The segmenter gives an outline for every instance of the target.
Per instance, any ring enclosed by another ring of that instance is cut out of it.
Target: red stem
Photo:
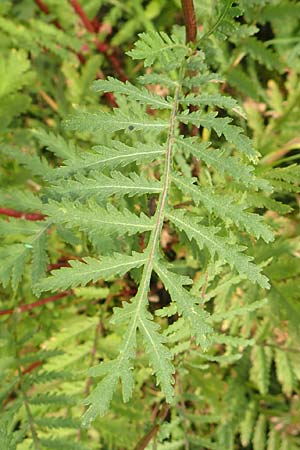
[[[105,93],[104,96],[109,104],[113,107],[117,107],[118,106],[114,96],[112,93]],[[36,3],[44,13],[48,15],[50,12],[47,6],[40,0],[35,0]],[[79,60],[81,64],[85,64],[86,62],[84,55],[81,53],[76,53],[77,57]],[[56,20],[52,22],[57,28],[63,30],[63,29],[59,21]],[[97,73],[97,79],[99,79],[103,78],[101,73]],[[107,53],[107,58],[109,58],[109,56]]]
[[[191,42],[193,43],[196,41],[197,29],[196,17],[195,12],[193,0],[181,0],[183,13],[184,17],[186,32],[186,41],[187,43]]]
[[[50,12],[48,7],[43,1],[39,0],[35,0],[35,2],[39,7],[45,14],[49,15]]]
[[[119,77],[121,81],[126,81],[127,78],[121,66],[117,57],[113,52],[113,50],[108,43],[101,43],[98,39],[94,39],[94,43],[101,54],[102,52],[111,63]],[[97,30],[94,26],[93,23],[89,20],[81,6],[77,0],[70,0],[71,5],[76,13],[80,18],[87,31],[93,34],[97,34]]]
[[[35,0],[35,2],[43,12],[47,15],[51,14],[50,13],[48,6],[41,0]],[[57,28],[62,29],[62,27],[58,20],[56,19],[51,22],[57,27]]]
[[[105,54],[106,57],[111,63],[119,77],[120,80],[124,82],[128,80],[128,79],[123,70],[118,59],[115,54],[114,54],[112,49],[108,43],[102,43],[97,39],[95,39],[94,42],[99,52]]]
[[[61,262],[50,264],[48,265],[46,270],[48,271],[46,272],[51,272],[49,271],[60,269],[62,267],[71,267],[69,263],[67,261],[65,262]]]
[[[46,216],[42,214],[38,213],[26,213],[7,208],[1,208],[0,206],[0,213],[1,215],[5,215],[11,217],[20,218],[25,219],[31,221],[35,221],[44,220]]]
[[[91,22],[86,15],[81,6],[77,0],[70,0],[70,2],[75,11],[77,15],[81,18],[82,22],[87,30],[92,33],[95,33],[96,30],[95,29]]]
[[[27,304],[21,305],[16,308],[8,309],[4,310],[0,310],[0,316],[4,315],[8,315],[12,314],[17,310],[18,312],[22,312],[29,311],[35,308],[60,299],[66,296],[71,295],[72,295],[73,291],[69,291],[61,292],[61,293],[42,299],[39,300],[30,304]]]
[[[25,369],[22,371],[22,375],[24,375],[31,372],[38,367],[40,367],[43,363],[44,362],[37,360],[39,361],[36,361],[30,365]]]

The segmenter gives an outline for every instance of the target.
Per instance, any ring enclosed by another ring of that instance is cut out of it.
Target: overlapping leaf
[[[175,226],[186,233],[190,240],[194,238],[201,250],[203,246],[207,247],[212,256],[216,254],[225,262],[236,269],[238,273],[246,277],[251,281],[258,284],[262,287],[269,288],[269,285],[267,277],[261,274],[261,269],[252,262],[253,258],[244,254],[243,252],[246,248],[236,245],[230,245],[225,238],[217,234],[219,230],[218,228],[204,226],[199,224],[199,218],[198,220],[191,215],[186,215],[181,211],[174,210],[167,213],[167,216]]]
[[[147,259],[146,255],[137,253],[133,253],[131,256],[127,255],[121,255],[116,253],[112,256],[106,256],[99,259],[89,257],[83,258],[82,262],[75,260],[70,261],[70,267],[66,268],[66,267],[53,271],[51,276],[43,280],[39,283],[38,288],[41,291],[52,291],[63,290],[79,286],[84,286],[91,281],[97,281],[100,279],[106,279],[127,273],[130,270],[135,267],[139,267],[144,264]]]
[[[75,180],[63,181],[62,183],[54,185],[53,192],[57,193],[63,197],[67,197],[81,200],[93,197],[98,199],[105,198],[112,195],[116,195],[119,197],[126,195],[130,196],[139,195],[159,193],[162,190],[161,185],[158,181],[150,180],[143,176],[140,176],[133,172],[130,176],[125,176],[120,172],[112,172],[110,177],[95,171],[89,175],[89,177],[80,176],[78,175]]]

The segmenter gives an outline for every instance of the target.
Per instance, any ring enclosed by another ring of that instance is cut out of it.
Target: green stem
[[[23,386],[23,375],[21,369],[21,363],[20,358],[17,347],[18,338],[17,337],[17,317],[16,315],[12,318],[14,319],[13,326],[13,332],[15,341],[16,349],[15,355],[18,367],[17,368],[19,380],[19,386],[21,394],[22,395],[26,413],[34,445],[35,450],[42,450],[38,436],[35,428],[34,419],[30,409],[27,394]]]
[[[172,157],[172,149],[174,141],[174,135],[176,112],[177,112],[180,87],[180,85],[176,87],[174,99],[174,105],[172,110],[170,124],[168,142],[166,154],[163,189],[160,195],[156,213],[155,212],[156,220],[155,227],[151,233],[148,245],[146,250],[149,254],[147,264],[145,265],[138,294],[140,294],[143,299],[148,288],[153,267],[154,259],[159,239],[163,224],[166,203],[169,189]]]
[[[174,98],[174,102],[171,114],[167,145],[166,153],[163,188],[159,198],[158,204],[155,215],[156,222],[154,228],[151,232],[148,244],[145,253],[148,254],[148,258],[143,270],[140,284],[135,298],[136,304],[134,315],[130,321],[129,330],[122,348],[119,358],[119,366],[128,353],[132,337],[136,332],[139,325],[143,328],[143,324],[140,320],[140,311],[147,301],[147,291],[148,291],[156,253],[163,224],[168,193],[169,189],[170,181],[172,157],[172,149],[174,142],[175,123],[178,106],[178,100],[181,87],[181,82],[179,82],[175,90]],[[181,81],[182,74],[182,70],[180,70],[180,79]]]
[[[219,26],[223,20],[232,4],[232,0],[227,0],[227,1],[217,20],[210,30],[203,35],[200,39],[202,40],[205,39],[214,33]]]
[[[34,423],[34,419],[31,412],[29,405],[28,398],[22,386],[22,380],[20,383],[20,388],[22,395],[26,412],[28,419],[29,424],[32,437],[34,444],[36,450],[42,450],[35,427]],[[20,369],[18,367],[18,371],[20,378],[22,375]]]

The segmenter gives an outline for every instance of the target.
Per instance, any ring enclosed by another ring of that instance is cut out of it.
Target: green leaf
[[[215,313],[210,317],[209,322],[212,323],[219,322],[225,320],[231,319],[238,315],[244,316],[247,312],[252,312],[263,307],[267,303],[267,299],[261,299],[263,300],[258,300],[254,302],[244,306],[238,307],[234,307],[234,308],[229,310],[229,311],[219,313]]]
[[[222,344],[223,344],[234,347],[244,347],[251,346],[255,343],[254,339],[246,339],[234,336],[222,334],[218,334],[220,335],[214,335],[212,339],[213,343]]]
[[[137,312],[135,309],[135,303],[139,302],[139,293],[137,297],[133,299],[131,303],[126,304],[121,308],[115,308],[114,313],[114,320],[119,325],[125,323],[128,325],[124,335],[120,351],[118,357],[111,361],[103,362],[96,366],[90,369],[89,374],[94,377],[103,377],[91,394],[87,398],[84,403],[90,405],[83,417],[83,426],[88,426],[98,415],[103,416],[108,410],[119,379],[121,379],[123,399],[125,403],[131,398],[134,385],[132,360],[135,358],[136,344],[136,335],[138,323],[137,320]]]
[[[186,284],[190,284],[191,280],[188,278],[171,272],[162,261],[157,261],[155,264],[154,269],[160,278],[168,292],[169,292],[173,302],[176,302],[177,306],[178,312],[190,326],[192,335],[196,337],[196,342],[201,345],[204,350],[207,349],[210,342],[210,336],[213,332],[212,328],[208,323],[209,314],[200,306],[202,302],[201,298],[192,295],[182,286]]]
[[[257,387],[262,395],[267,394],[269,386],[270,379],[270,371],[272,354],[272,350],[268,347],[264,347],[257,345],[252,348],[251,353],[251,357],[252,365],[250,373],[250,378]]]
[[[0,234],[2,237],[16,235],[20,235],[29,236],[34,235],[40,232],[44,225],[39,222],[31,221],[24,220],[20,218],[9,218],[9,220],[0,220]]]
[[[231,125],[230,123],[232,119],[228,117],[224,118],[218,118],[216,113],[204,113],[200,111],[195,111],[188,114],[183,113],[178,115],[177,118],[182,122],[187,124],[190,123],[198,127],[202,126],[209,129],[213,129],[219,137],[224,134],[225,139],[236,147],[240,152],[245,154],[250,161],[256,162],[260,155],[253,147],[251,141],[247,136],[243,134],[243,129],[235,125]]]
[[[112,92],[125,95],[129,97],[131,101],[133,100],[150,106],[155,109],[172,109],[172,103],[157,95],[150,93],[146,88],[140,87],[140,88],[135,86],[128,81],[124,83],[112,77],[107,77],[107,80],[98,80],[93,83],[93,90],[98,91],[108,92]]]
[[[139,319],[138,324],[138,328],[143,337],[143,340],[150,363],[156,376],[157,382],[160,385],[168,403],[172,402],[174,395],[174,390],[173,385],[175,382],[173,376],[175,369],[171,362],[172,355],[168,348],[165,346],[166,338],[158,332],[160,326],[154,322],[151,315],[145,312]]]
[[[278,212],[280,214],[286,214],[292,211],[293,210],[291,206],[269,197],[264,197],[255,193],[247,193],[247,201],[251,206],[261,208],[268,208],[269,210]]]
[[[40,158],[36,153],[31,153],[27,150],[23,152],[21,149],[17,149],[9,145],[2,145],[0,148],[1,152],[11,159],[16,161],[30,171],[34,175],[41,177],[46,178],[51,170],[51,168],[49,164],[45,158]]]
[[[270,288],[267,277],[261,274],[261,269],[251,262],[253,258],[242,253],[246,248],[236,245],[228,245],[226,238],[217,235],[219,229],[214,227],[208,227],[200,225],[198,219],[190,215],[184,215],[183,212],[175,210],[167,213],[167,216],[176,227],[185,232],[190,240],[195,239],[200,249],[201,250],[205,245],[213,257],[217,253],[220,259],[236,269],[240,275],[244,276],[254,283],[258,283],[262,288]]]
[[[41,144],[47,148],[47,150],[52,152],[58,157],[63,159],[74,160],[76,156],[76,149],[73,143],[67,141],[60,135],[55,135],[54,133],[50,132],[47,133],[44,129],[38,129],[36,130],[32,130],[33,135],[38,139]]]
[[[159,181],[149,180],[142,175],[140,176],[135,173],[131,173],[129,176],[125,176],[120,172],[112,172],[110,176],[107,176],[98,172],[94,171],[87,177],[78,175],[75,180],[62,181],[60,184],[56,183],[51,191],[57,193],[63,197],[70,197],[73,199],[84,200],[92,197],[101,199],[112,195],[116,195],[119,197],[126,195],[130,196],[159,193],[163,190]]]
[[[46,267],[48,262],[47,247],[47,243],[48,239],[46,233],[49,227],[47,227],[33,240],[32,245],[32,280],[33,286],[39,282],[41,278],[45,277]]]
[[[177,147],[193,155],[198,159],[204,161],[209,166],[213,167],[222,174],[226,173],[238,181],[246,185],[254,188],[255,190],[260,189],[270,190],[270,184],[265,180],[260,180],[254,176],[254,168],[249,165],[243,164],[238,158],[226,155],[224,151],[209,149],[211,143],[205,142],[200,143],[194,138],[177,139],[175,141]]]
[[[15,92],[20,89],[32,79],[32,72],[29,72],[30,66],[30,61],[25,52],[21,50],[17,51],[14,49],[12,49],[7,59],[3,55],[0,61],[0,77],[1,81],[0,88],[0,95],[1,101],[6,96]]]
[[[252,439],[253,446],[253,450],[265,450],[266,446],[266,430],[267,424],[266,417],[264,414],[260,414],[258,418],[255,426],[253,440]]]
[[[43,280],[41,280],[37,287],[41,291],[51,291],[64,290],[79,286],[84,286],[91,281],[97,281],[100,279],[106,279],[127,273],[131,268],[139,267],[145,263],[147,259],[147,255],[137,253],[133,253],[132,256],[117,254],[116,253],[112,256],[105,256],[100,259],[89,257],[83,258],[83,262],[72,260],[70,262],[70,268],[63,268],[51,272],[51,276]]]
[[[112,362],[102,363],[101,366],[103,373],[98,373],[94,371],[95,367],[90,370],[90,376],[96,376],[108,373],[103,380],[100,381],[94,389],[84,401],[85,405],[89,405],[87,410],[83,416],[82,421],[82,425],[87,428],[91,423],[98,415],[102,416],[106,414],[108,410],[114,394],[117,384],[119,376],[117,361],[110,361]]]
[[[56,202],[52,202],[44,206],[44,211],[50,216],[53,223],[63,224],[72,229],[77,228],[86,233],[91,241],[95,243],[105,235],[123,235],[127,234],[131,235],[152,230],[154,226],[153,218],[148,217],[142,213],[138,216],[128,210],[120,211],[114,207],[108,204],[106,209],[100,207],[96,204],[85,205],[75,204],[65,199],[62,203]]]
[[[4,247],[0,249],[0,258],[2,262],[0,269],[0,281],[6,288],[11,280],[12,289],[16,289],[21,280],[25,269],[25,265],[30,252],[29,248],[22,244],[11,244],[10,246]]]
[[[110,146],[98,145],[93,147],[94,153],[85,152],[82,154],[76,156],[76,159],[65,160],[64,165],[53,170],[51,174],[52,179],[59,177],[63,177],[75,174],[81,171],[85,171],[105,169],[105,168],[112,169],[125,166],[135,162],[140,163],[150,162],[155,159],[160,158],[165,152],[165,147],[158,145],[141,144],[134,146],[129,146],[121,142],[115,140],[110,143]]]
[[[290,360],[289,354],[283,350],[275,349],[275,358],[276,372],[277,378],[281,384],[283,392],[288,396],[291,396],[294,386],[295,380],[295,376],[292,364]]]
[[[274,235],[271,229],[267,225],[263,223],[263,218],[257,214],[250,213],[245,211],[246,205],[235,203],[235,199],[229,195],[220,194],[216,194],[210,189],[201,187],[194,184],[196,180],[195,178],[189,178],[182,176],[172,175],[172,179],[182,192],[186,194],[189,193],[192,197],[196,204],[202,203],[210,213],[212,212],[216,215],[224,220],[231,219],[237,226],[245,229],[248,233],[253,235],[258,238],[262,237],[267,242],[274,240]]]
[[[257,405],[255,401],[251,401],[246,411],[245,416],[243,420],[240,425],[241,444],[245,447],[249,445],[253,432],[255,420],[257,416]]]
[[[233,68],[227,75],[227,79],[230,85],[237,89],[245,95],[255,100],[260,100],[260,95],[258,91],[257,87],[251,78],[244,72],[242,68],[238,66]]]
[[[64,428],[74,428],[76,429],[80,427],[80,421],[77,419],[69,417],[65,417],[62,416],[58,417],[35,417],[35,423],[40,426],[43,427],[51,429]]]
[[[109,113],[100,111],[96,113],[82,112],[77,112],[76,115],[72,116],[64,121],[66,129],[71,130],[75,130],[81,132],[87,132],[94,133],[102,131],[112,133],[116,131],[123,130],[127,133],[132,133],[133,131],[146,130],[153,132],[159,132],[168,129],[169,125],[169,121],[161,119],[155,119],[148,115],[139,113],[133,111],[129,114],[121,109],[115,108],[112,113]]]
[[[0,192],[0,200],[2,207],[6,207],[15,209],[21,211],[28,212],[39,211],[42,205],[40,198],[35,194],[28,190],[11,189],[11,190]]]
[[[74,440],[67,438],[59,438],[55,437],[57,438],[50,438],[48,439],[44,438],[40,439],[40,441],[44,448],[48,449],[63,450],[88,450],[88,447],[78,442],[74,439]]]
[[[148,32],[148,33],[139,33],[139,39],[135,44],[133,49],[126,53],[133,59],[143,59],[145,68],[150,66],[157,61],[164,66],[174,63],[181,64],[182,59],[187,55],[188,48],[184,45],[173,35],[170,37],[164,32]]]
[[[190,94],[182,98],[179,98],[179,101],[181,104],[201,106],[204,105],[212,106],[216,106],[220,108],[225,108],[234,110],[239,111],[242,115],[242,111],[237,101],[231,97],[218,94],[206,94],[204,93],[200,95]]]
[[[280,435],[279,431],[278,431],[274,429],[276,428],[272,427],[269,433],[268,437],[267,450],[280,450]]]
[[[272,70],[282,71],[284,67],[283,66],[277,54],[273,51],[265,46],[265,43],[261,42],[256,37],[252,37],[245,40],[242,47],[246,52],[250,54],[252,58],[269,69]]]

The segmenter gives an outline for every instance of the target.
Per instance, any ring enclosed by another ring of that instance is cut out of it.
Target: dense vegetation
[[[300,3],[292,0],[181,0],[106,0],[24,0],[0,2],[0,132],[0,209],[0,321],[1,387],[0,440],[3,450],[51,449],[182,450],[300,450],[300,331],[299,153],[300,73]]]

